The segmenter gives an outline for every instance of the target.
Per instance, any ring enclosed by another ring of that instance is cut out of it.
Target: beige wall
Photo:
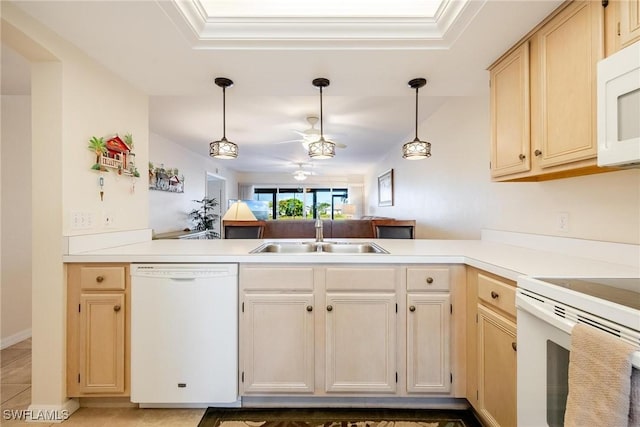
[[[432,158],[412,162],[401,158],[402,141],[369,173],[366,187],[369,213],[400,218],[414,218],[418,220],[418,238],[478,239],[483,228],[636,244],[640,243],[640,173],[638,169],[534,183],[491,183],[489,176],[489,103],[486,97],[463,97],[451,99],[432,115],[420,124],[419,135],[432,143]],[[395,176],[395,203],[393,207],[377,207],[377,175],[393,167]],[[569,232],[562,232],[557,229],[557,216],[560,212],[569,214]]]
[[[199,207],[193,200],[199,200],[205,197],[207,173],[214,174],[225,179],[227,198],[237,198],[237,182],[235,172],[227,168],[224,161],[202,156],[156,134],[151,133],[150,138],[149,159],[156,166],[163,164],[167,168],[179,168],[179,174],[185,176],[185,193],[173,193],[153,190],[149,190],[149,226],[157,233],[175,231],[193,227],[193,223],[188,219],[187,213]],[[223,214],[227,205],[226,200],[220,201]],[[145,180],[145,185],[149,184]]]
[[[1,140],[2,178],[3,185],[1,195],[2,203],[1,240],[2,250],[1,289],[2,298],[1,313],[1,346],[4,348],[31,336],[31,270],[32,266],[31,245],[31,148],[31,96],[2,96],[1,114],[2,130]]]
[[[62,236],[72,234],[89,234],[107,230],[98,222],[94,228],[80,231],[70,230],[69,223],[70,212],[77,211],[93,212],[97,217],[105,211],[115,213],[115,222],[109,230],[130,230],[148,227],[148,192],[145,185],[136,185],[135,192],[130,192],[131,178],[119,177],[111,171],[106,179],[104,203],[100,201],[96,172],[89,170],[95,159],[87,148],[89,137],[128,132],[133,134],[138,165],[146,165],[148,160],[148,100],[146,96],[99,66],[78,50],[7,2],[2,2],[2,41],[32,62],[32,231],[32,256],[35,261],[32,271],[32,326],[33,340],[32,363],[32,406],[36,408],[67,405],[65,389],[65,312],[66,290],[65,270],[62,261]]]

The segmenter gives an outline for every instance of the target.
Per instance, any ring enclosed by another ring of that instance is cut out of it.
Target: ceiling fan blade
[[[347,145],[342,143],[336,142],[332,140],[327,139],[328,142],[332,142],[337,148],[341,148],[342,149],[347,148]]]
[[[282,144],[298,142],[298,143],[302,141],[299,139],[295,139],[293,140],[288,140],[276,142],[275,144]]]

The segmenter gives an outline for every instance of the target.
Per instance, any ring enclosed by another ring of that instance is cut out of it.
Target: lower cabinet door
[[[243,299],[242,328],[243,362],[242,385],[243,393],[250,394],[277,393],[312,393],[314,389],[314,316],[313,294],[257,294],[245,293]]]
[[[371,292],[347,293],[327,293],[326,295],[326,336],[325,384],[326,392],[394,393],[396,389],[396,293]]]
[[[79,354],[80,364],[80,392],[85,393],[124,393],[125,379],[124,367],[125,355],[125,294],[82,294],[80,298],[80,350]]]
[[[478,368],[479,386],[478,401],[480,413],[490,425],[506,427],[516,426],[517,422],[516,409],[516,325],[506,318],[484,307],[478,305]]]
[[[447,393],[451,390],[450,351],[450,295],[441,293],[433,294],[422,294],[407,294],[407,391],[411,393]]]

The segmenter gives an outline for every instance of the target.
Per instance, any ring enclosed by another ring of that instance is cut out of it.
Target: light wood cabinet
[[[517,180],[533,181],[604,172],[612,169],[596,167],[597,146],[596,133],[596,64],[604,55],[604,8],[600,2],[588,1],[573,1],[565,4],[544,21],[520,43],[490,67],[491,83],[491,107],[492,143],[491,174],[495,181]]]
[[[481,416],[490,425],[508,427],[517,425],[516,403],[516,326],[513,322],[491,310],[479,304],[478,309],[478,346],[479,358],[478,373],[479,381],[478,408]]]
[[[347,397],[465,397],[466,313],[464,295],[465,267],[442,265],[299,265],[240,265],[240,394],[249,399],[276,398],[285,396],[338,398]]]
[[[606,57],[640,40],[640,0],[609,0],[608,5],[605,10],[605,43]]]
[[[326,351],[325,374],[327,392],[394,393],[396,389],[396,294],[389,292],[360,292],[356,293],[326,293]]]
[[[539,30],[532,40],[532,86],[537,89],[532,92],[532,131],[535,148],[533,154],[538,159],[537,164],[542,169],[588,159],[595,159],[597,152],[596,127],[596,66],[598,61],[603,58],[603,6],[597,2],[589,1],[577,1],[572,3]]]
[[[450,363],[450,297],[448,293],[408,293],[407,298],[407,389],[408,393],[446,393],[450,391],[452,381]]]
[[[240,321],[240,338],[241,392],[248,395],[257,394],[290,394],[313,393],[315,389],[315,341],[314,268],[309,266],[278,267],[268,266],[243,266],[240,270],[240,290],[241,294]]]
[[[67,397],[91,396],[125,396],[129,394],[129,337],[130,333],[129,282],[128,265],[70,264],[67,268],[68,279],[67,324]]]
[[[491,176],[496,177],[529,171],[531,163],[530,156],[530,112],[529,43],[525,42],[490,70],[491,106]]]
[[[241,317],[247,334],[243,334],[243,387],[245,393],[312,393],[314,389],[314,371],[315,367],[314,356],[315,343],[314,332],[314,302],[313,295],[307,293],[299,294],[291,293],[263,294],[246,293],[243,298]]]
[[[394,266],[331,266],[324,269],[325,309],[325,392],[330,393],[395,393],[397,377],[396,355],[397,347],[396,339],[397,333],[397,301],[396,297],[399,278],[399,268]]]
[[[516,370],[517,352],[516,331],[515,282],[471,267],[467,267],[467,305],[468,309],[467,324],[467,398],[486,425],[507,427],[516,426]]]

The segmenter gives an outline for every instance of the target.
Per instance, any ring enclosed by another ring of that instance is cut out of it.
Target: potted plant
[[[191,211],[188,215],[190,219],[194,222],[195,230],[200,231],[207,231],[207,238],[220,238],[220,234],[213,230],[213,225],[219,220],[219,215],[214,213],[214,208],[219,205],[216,198],[206,198],[206,197],[200,200],[193,200],[193,202],[199,203],[200,207]]]

